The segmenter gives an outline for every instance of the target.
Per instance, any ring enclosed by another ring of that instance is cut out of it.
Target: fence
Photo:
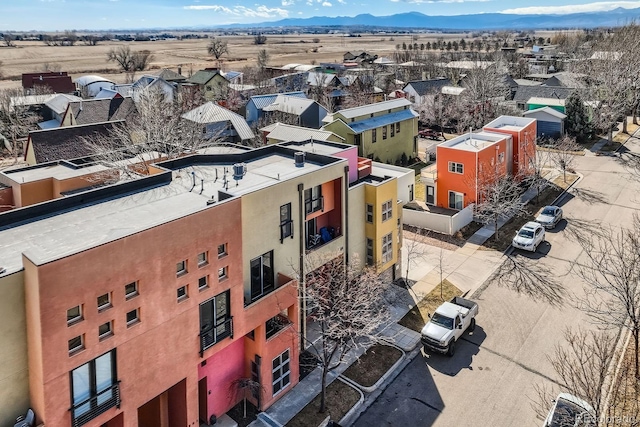
[[[404,224],[427,229],[444,234],[453,235],[462,228],[472,222],[473,218],[473,203],[462,210],[452,215],[443,214],[425,211],[420,211],[403,208],[403,220]]]

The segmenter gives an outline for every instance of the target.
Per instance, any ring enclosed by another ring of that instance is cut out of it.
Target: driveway
[[[474,334],[465,334],[453,358],[423,352],[410,364],[354,424],[359,427],[376,425],[457,426],[539,426],[542,421],[536,418],[530,401],[535,398],[535,384],[552,386],[557,379],[546,356],[553,353],[555,345],[563,345],[563,331],[568,327],[594,328],[576,307],[574,295],[582,295],[582,283],[572,271],[573,264],[583,261],[584,255],[579,245],[568,238],[571,230],[586,230],[608,224],[615,225],[627,223],[640,208],[640,183],[633,181],[615,157],[578,157],[575,169],[584,175],[576,187],[561,203],[566,219],[547,235],[547,242],[534,257],[557,274],[565,293],[565,301],[561,307],[554,307],[488,282],[472,295],[481,307]],[[630,150],[640,153],[640,145],[635,137],[627,144]],[[531,256],[518,252],[515,256]]]

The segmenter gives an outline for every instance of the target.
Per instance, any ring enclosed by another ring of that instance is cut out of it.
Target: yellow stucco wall
[[[29,386],[25,305],[24,288],[24,272],[19,272],[0,278],[0,337],[2,337],[2,345],[0,345],[0,425],[5,426],[13,425],[17,416],[25,413],[29,406]]]
[[[374,244],[374,262],[379,272],[384,271],[398,261],[398,226],[397,186],[394,178],[377,185],[365,184],[365,204],[371,204],[374,208],[373,224],[365,223],[365,237],[373,240]],[[382,237],[392,232],[392,237],[393,247],[391,260],[382,264]],[[390,200],[392,201],[392,205],[393,217],[383,222],[382,217],[382,204]]]
[[[300,209],[304,209],[304,199],[302,208],[299,202],[298,184],[303,184],[305,189],[337,179],[344,179],[344,169],[347,164],[346,160],[288,181],[284,181],[268,187],[242,196],[242,228],[243,274],[245,278],[245,293],[250,287],[250,260],[270,251],[274,250],[274,258],[273,263],[275,272],[283,273],[291,277],[295,277],[299,270],[300,250],[300,238],[304,238],[304,225],[300,221]],[[291,203],[291,218],[293,222],[293,238],[286,238],[280,244],[280,206]],[[345,250],[344,231],[341,235],[313,252],[311,258],[331,253],[336,254]],[[344,202],[341,207],[344,216]]]

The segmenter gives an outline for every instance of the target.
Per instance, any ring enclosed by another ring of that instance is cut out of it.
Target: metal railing
[[[200,356],[203,357],[204,351],[223,339],[229,337],[233,338],[233,316],[231,316],[222,323],[202,330],[199,335],[200,339]]]
[[[73,405],[70,409],[72,418],[72,427],[80,427],[105,412],[109,409],[115,407],[120,408],[121,400],[119,385],[119,380],[110,387],[83,401]]]

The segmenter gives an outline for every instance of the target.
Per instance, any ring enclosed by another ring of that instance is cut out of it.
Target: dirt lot
[[[207,54],[208,39],[178,40],[139,42],[102,42],[95,46],[87,46],[79,43],[74,46],[48,46],[38,41],[18,41],[15,48],[0,46],[1,71],[5,79],[0,81],[0,88],[17,87],[21,73],[43,71],[46,63],[68,73],[74,78],[87,74],[98,74],[106,76],[117,82],[125,82],[125,75],[117,72],[116,64],[106,62],[107,51],[122,44],[129,44],[132,50],[150,50],[155,57],[150,68],[155,69],[168,67],[176,70],[181,65],[184,76],[206,67],[216,66],[215,60]],[[381,56],[390,56],[395,50],[395,45],[409,42],[424,43],[431,42],[442,36],[447,40],[459,40],[463,37],[469,39],[469,34],[420,34],[417,40],[413,40],[411,35],[365,35],[361,37],[345,37],[338,35],[323,35],[302,34],[298,35],[268,36],[266,45],[253,45],[253,36],[234,36],[224,37],[228,40],[230,54],[224,56],[223,68],[227,70],[239,70],[248,65],[255,65],[258,49],[266,48],[271,57],[270,66],[280,66],[291,63],[300,63],[305,64],[325,62],[342,62],[342,56],[346,51],[367,50]],[[320,38],[318,43],[312,42],[316,38]],[[317,52],[311,52],[314,47],[318,48]]]

